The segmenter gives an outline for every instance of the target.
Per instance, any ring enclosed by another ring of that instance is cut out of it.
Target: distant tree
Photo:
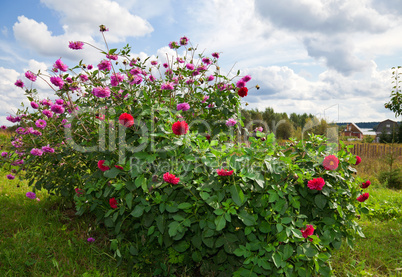
[[[285,119],[284,119],[279,122],[278,123],[276,129],[276,137],[279,139],[283,139],[287,140],[291,137],[292,137],[294,129],[292,124],[289,120]]]

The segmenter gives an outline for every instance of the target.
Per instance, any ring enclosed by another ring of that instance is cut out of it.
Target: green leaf
[[[142,186],[142,185],[145,181],[145,179],[144,175],[140,175],[140,176],[136,178],[135,182],[135,186],[138,188]]]
[[[219,216],[215,219],[216,231],[219,231],[223,229],[226,225],[226,221],[224,216],[222,215]]]
[[[241,207],[244,203],[245,197],[243,192],[241,188],[236,184],[232,186],[231,185],[230,191],[232,199],[237,206]]]
[[[275,201],[279,200],[279,195],[274,191],[269,191],[270,195],[269,193],[269,203],[275,202]]]
[[[286,218],[282,218],[281,221],[282,224],[287,224],[291,222],[292,220],[292,218],[290,217],[284,217]]]
[[[326,206],[327,202],[327,198],[323,195],[321,194],[317,194],[315,198],[315,202],[318,207],[318,208],[322,209]]]
[[[165,215],[163,214],[156,217],[156,222],[158,229],[160,232],[160,233],[164,234],[165,228]]]
[[[135,217],[139,217],[143,214],[144,210],[144,206],[140,205],[137,205],[131,213],[132,216]]]
[[[291,245],[287,244],[286,244],[284,248],[283,255],[283,260],[287,260],[289,258],[293,255],[293,249]]]
[[[282,257],[280,253],[281,252],[275,252],[272,257],[274,263],[277,268],[279,268],[281,265],[282,261]]]
[[[176,221],[174,221],[170,223],[168,227],[169,228],[168,231],[170,237],[174,237],[177,233],[180,228],[180,223]]]
[[[304,246],[306,256],[311,258],[311,257],[315,256],[318,252],[316,248],[310,244],[308,244],[305,248]]]
[[[147,235],[149,236],[153,234],[155,229],[155,226],[151,226],[148,230]]]
[[[182,210],[190,209],[192,206],[193,205],[187,202],[183,202],[185,203],[182,203],[178,205],[178,209],[184,209]]]
[[[181,253],[185,251],[190,247],[190,243],[184,240],[181,241],[177,243],[175,243],[172,245],[173,249]]]
[[[134,194],[130,193],[126,195],[126,202],[129,209],[131,210],[132,206],[133,195]]]
[[[240,213],[238,213],[239,220],[240,218],[246,226],[252,226],[256,224],[256,220],[253,215],[249,214],[247,211],[243,210],[242,209]]]
[[[200,252],[198,251],[193,251],[192,256],[193,261],[197,263],[202,261],[202,256]]]
[[[108,178],[115,178],[121,171],[118,169],[114,167],[104,172],[104,176]]]

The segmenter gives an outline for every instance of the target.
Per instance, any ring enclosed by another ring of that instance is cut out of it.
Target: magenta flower
[[[8,156],[8,152],[5,152],[5,151],[1,153],[2,158],[3,157],[7,157]]]
[[[95,242],[95,239],[91,237],[90,237],[86,240],[91,243]]]
[[[52,111],[57,114],[61,114],[64,113],[65,110],[63,106],[55,104],[51,106],[51,111]]]
[[[61,89],[63,87],[64,83],[63,79],[60,77],[56,76],[52,76],[51,78],[50,76],[50,80],[53,85],[57,86]]]
[[[4,125],[1,125],[0,128],[4,130],[8,128]]]
[[[35,102],[33,101],[32,100],[30,104],[33,109],[38,109],[39,105]]]
[[[30,152],[32,155],[37,156],[42,156],[43,152],[42,150],[37,148],[33,148]]]
[[[166,68],[170,67],[169,66],[168,63],[163,63],[163,67]]]
[[[124,75],[122,75],[119,73],[114,73],[116,74],[112,74],[111,79],[111,85],[114,86],[118,86],[120,82],[122,82],[124,79]]]
[[[169,43],[169,48],[172,49],[178,49],[180,47],[177,42],[173,42],[175,41]]]
[[[208,68],[204,65],[200,65],[202,66],[197,67],[197,71],[206,71],[207,69]]]
[[[226,125],[229,127],[232,127],[236,125],[237,123],[237,121],[232,118],[230,118],[226,121]]]
[[[37,130],[34,130],[30,133],[37,136],[41,136],[43,134],[41,132]]]
[[[15,179],[15,176],[11,174],[9,174],[5,177],[7,177],[7,179],[11,180]]]
[[[84,82],[88,81],[88,76],[83,74],[79,75],[79,76],[82,82]]]
[[[217,174],[220,176],[231,176],[234,172],[233,170],[229,170],[231,171],[224,169],[216,169]]]
[[[79,50],[83,49],[83,47],[84,43],[80,41],[72,42],[70,40],[69,44],[69,48],[75,50]]]
[[[157,61],[153,60],[152,62],[151,60],[151,65],[155,66],[159,63]]]
[[[51,111],[47,110],[43,110],[43,112],[42,113],[49,118],[52,118],[53,117],[53,113]]]
[[[61,60],[62,59],[58,59],[53,66],[56,71],[57,71],[57,69],[64,72],[68,70],[68,66],[64,64]]]
[[[205,57],[207,58],[203,58],[202,61],[204,63],[207,65],[209,65],[213,62],[209,59],[211,58]]]
[[[213,54],[212,52],[212,57],[216,58],[217,60],[219,57],[219,53],[215,52]]]
[[[305,238],[308,238],[309,236],[313,235],[315,229],[314,228],[312,225],[308,224],[305,229],[301,229],[302,236]]]
[[[106,57],[111,60],[118,60],[118,55],[108,54],[107,53]]]
[[[307,186],[312,190],[316,190],[321,191],[325,183],[324,179],[321,177],[317,178],[314,179],[310,180],[309,179]]]
[[[99,70],[101,70],[110,71],[112,67],[111,62],[108,60],[102,60],[101,63],[100,63],[97,65]]]
[[[140,84],[143,80],[141,76],[134,76],[134,77],[130,83],[132,85],[136,84]]]
[[[189,40],[186,36],[182,36],[184,37],[181,37],[179,42],[181,43],[179,44],[183,46],[188,44]]]
[[[216,78],[212,75],[210,75],[207,79],[208,82],[212,81]]]
[[[88,71],[89,70],[93,69],[93,66],[91,64],[87,66]]]
[[[209,96],[207,95],[205,95],[202,101],[202,103],[205,103],[209,98]]]
[[[45,128],[47,124],[45,120],[39,119],[35,122],[35,124],[38,128],[43,129]]]
[[[152,82],[154,82],[155,81],[155,77],[152,75],[149,76],[149,81]]]
[[[192,79],[188,79],[187,81],[186,79],[186,84],[190,85],[194,83],[194,80]]]
[[[62,99],[59,99],[55,100],[55,103],[59,105],[63,105],[64,104],[64,100]]]
[[[242,81],[247,82],[251,80],[251,76],[249,75],[244,76],[241,80],[244,80]]]
[[[35,82],[37,77],[33,72],[29,71],[28,70],[25,74],[25,77],[33,82]]]
[[[263,132],[263,127],[258,127],[253,131],[258,132],[256,131]]]
[[[165,83],[161,85],[161,89],[164,90],[173,90],[174,88],[173,84],[171,83]]]
[[[186,111],[190,109],[190,105],[187,103],[179,103],[181,104],[177,104],[177,108],[178,112],[179,110]]]
[[[168,183],[173,184],[175,185],[179,183],[180,179],[180,178],[175,176],[175,175],[168,172],[167,171],[164,175],[163,173],[163,180]]]
[[[241,79],[242,80],[240,80],[236,83],[236,87],[241,88],[245,87],[246,86],[246,82]]]
[[[92,94],[95,96],[101,98],[105,98],[110,96],[110,92],[111,93],[109,88],[107,87],[95,87],[94,89],[93,87]]]
[[[189,63],[187,65],[186,63],[186,68],[190,70],[194,70],[194,68],[195,68],[193,64]]]
[[[47,146],[43,146],[42,148],[43,152],[48,153],[53,153],[55,152],[54,148],[53,148],[48,145]]]
[[[17,134],[24,134],[25,130],[25,128],[21,127],[19,127],[15,130]]]
[[[51,106],[52,104],[52,102],[51,101],[47,99],[44,99],[40,101],[41,106],[42,105]]]
[[[16,86],[22,88],[24,87],[24,84],[21,79],[19,79],[13,84]]]
[[[31,199],[35,199],[36,198],[36,194],[33,192],[28,192],[26,193],[26,197],[27,197]]]

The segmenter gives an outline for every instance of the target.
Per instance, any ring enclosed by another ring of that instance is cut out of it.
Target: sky
[[[68,48],[68,41],[84,41],[105,50],[104,43],[99,31],[99,25],[103,24],[110,30],[105,33],[110,48],[120,48],[128,44],[132,47],[132,52],[141,57],[150,56],[164,57],[170,50],[167,44],[185,35],[207,55],[214,52],[220,52],[219,64],[224,72],[241,70],[241,75],[250,75],[249,94],[243,100],[247,107],[262,110],[270,106],[277,112],[313,114],[330,122],[358,122],[381,121],[387,119],[397,120],[392,112],[384,108],[384,104],[389,101],[392,88],[391,68],[402,65],[402,1],[396,0],[213,0],[95,0],[15,0],[1,2],[0,17],[0,125],[12,126],[5,116],[15,114],[21,103],[28,104],[23,90],[13,85],[18,78],[38,90],[41,96],[47,97],[51,92],[45,82],[37,81],[33,84],[23,75],[28,69],[34,72],[50,70],[57,59],[61,58],[63,62],[72,67],[82,59],[87,64],[97,64],[102,58],[98,51],[86,45],[83,50],[75,51]],[[251,89],[258,83],[260,90]]]

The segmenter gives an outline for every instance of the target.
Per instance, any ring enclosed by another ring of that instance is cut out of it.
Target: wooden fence
[[[363,157],[372,158],[381,157],[392,152],[396,153],[397,156],[402,156],[402,146],[401,144],[397,144],[391,145],[391,144],[369,143],[355,143],[353,148],[350,149],[351,153]]]

